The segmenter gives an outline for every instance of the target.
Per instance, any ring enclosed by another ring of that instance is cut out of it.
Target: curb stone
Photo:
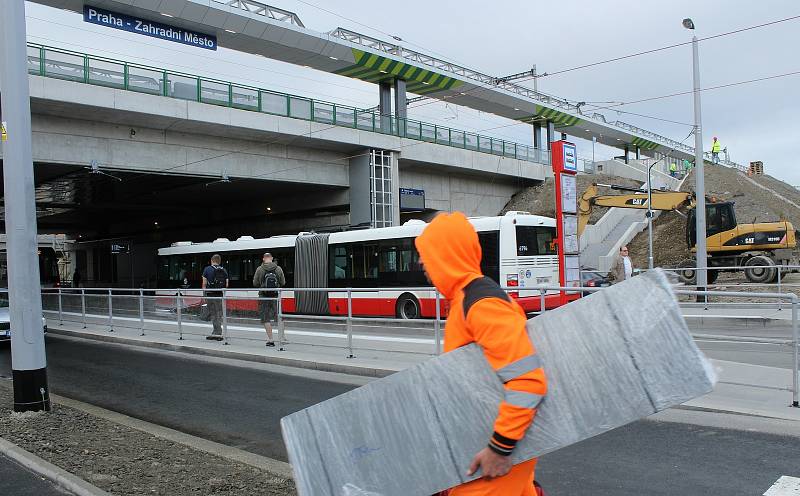
[[[322,362],[312,362],[300,359],[286,358],[240,352],[201,348],[185,345],[156,342],[133,339],[119,336],[109,336],[57,328],[51,325],[48,329],[48,334],[74,337],[102,342],[125,344],[133,346],[205,356],[234,359],[259,363],[263,363],[328,372],[339,373],[376,378],[386,377],[397,371],[393,370]]]
[[[51,393],[51,398],[58,404],[78,410],[114,423],[122,425],[169,441],[188,446],[194,449],[264,470],[274,475],[288,479],[293,479],[293,473],[290,465],[284,462],[252,453],[236,448],[194,436],[166,427],[155,424],[89,404],[57,395]]]
[[[294,479],[292,467],[288,463],[194,436],[166,427],[155,424],[73,399],[54,394],[50,394],[52,401],[60,405],[84,412],[107,421],[128,427],[144,433],[233,461],[251,466],[286,479]],[[99,489],[61,469],[1,438],[0,439],[0,453],[5,453],[3,443],[11,446],[44,464],[62,473],[70,476],[100,492],[96,493],[76,493],[76,496],[92,495],[90,494],[105,495],[111,494]],[[45,475],[34,468],[28,467],[52,480],[56,480]],[[0,380],[0,388],[9,386]],[[17,459],[12,455],[7,455],[11,458]],[[20,460],[25,467],[29,466]]]
[[[56,466],[4,439],[0,437],[0,453],[13,460],[37,474],[51,481],[63,489],[72,493],[76,496],[112,496],[111,494],[98,488],[82,479]]]

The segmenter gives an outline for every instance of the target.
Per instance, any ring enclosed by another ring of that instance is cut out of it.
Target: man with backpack
[[[273,259],[272,253],[266,252],[262,258],[262,263],[255,272],[253,280],[253,286],[262,290],[258,292],[260,298],[270,298],[267,300],[259,300],[259,312],[260,320],[264,326],[267,336],[266,347],[275,347],[273,338],[272,323],[277,321],[277,298],[279,297],[278,288],[285,286],[286,282],[284,273],[282,269]]]
[[[223,293],[222,289],[228,288],[229,280],[228,273],[225,268],[221,266],[221,256],[215,253],[211,258],[210,265],[205,268],[202,275],[202,287],[213,325],[213,333],[205,338],[211,340],[222,341],[222,317],[223,303],[222,301]]]

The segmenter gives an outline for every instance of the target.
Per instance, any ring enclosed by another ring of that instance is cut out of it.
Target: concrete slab
[[[391,496],[432,493],[463,483],[471,459],[487,442],[504,388],[477,345],[469,345],[284,418],[281,425],[300,494],[320,496],[346,493]],[[666,278],[661,272],[652,272],[528,321],[528,331],[548,376],[548,393],[524,439],[519,442],[512,457],[515,464],[550,452],[633,421],[712,390],[713,372],[690,338]],[[621,305],[636,297],[638,303],[633,313],[649,315],[647,320],[624,314],[632,313],[629,305]],[[303,465],[309,457],[314,459],[310,466]],[[324,469],[319,470],[319,452]]]

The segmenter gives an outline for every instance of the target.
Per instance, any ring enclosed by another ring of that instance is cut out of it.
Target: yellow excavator
[[[797,235],[791,223],[786,220],[771,222],[737,224],[734,203],[707,197],[706,206],[708,268],[708,282],[713,283],[721,272],[743,272],[749,281],[757,283],[774,282],[779,277],[775,265],[797,265],[800,260],[797,251]],[[609,184],[593,184],[580,196],[578,210],[578,235],[582,234],[589,220],[593,207],[606,207],[648,209],[648,193],[644,190]],[[662,190],[651,190],[652,211],[675,211],[686,218],[686,243],[692,253],[696,253],[695,194],[691,193]],[[694,284],[696,276],[696,261],[694,257],[678,263],[680,277],[686,284]],[[623,193],[608,195],[600,195],[597,187],[604,187]]]

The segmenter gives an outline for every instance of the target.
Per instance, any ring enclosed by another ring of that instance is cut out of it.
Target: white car
[[[0,342],[9,341],[11,332],[10,327],[10,315],[8,305],[9,307],[8,299],[4,297],[0,297]],[[44,332],[47,333],[47,326],[46,319],[42,316],[42,323]]]

